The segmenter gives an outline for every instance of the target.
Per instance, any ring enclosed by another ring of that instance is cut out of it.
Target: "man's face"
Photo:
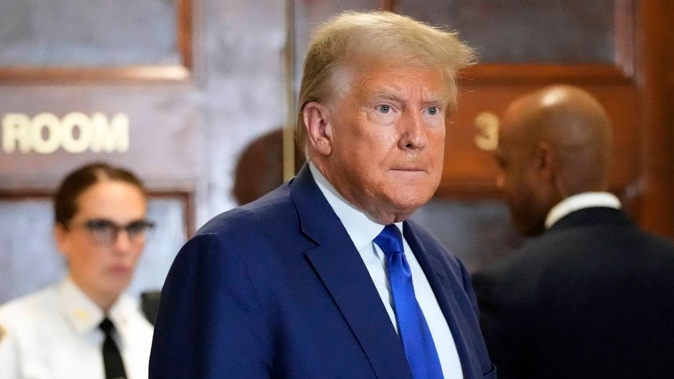
[[[503,193],[510,211],[513,225],[521,235],[530,236],[541,233],[544,228],[544,220],[547,214],[547,203],[543,195],[542,184],[537,181],[536,172],[536,162],[530,137],[526,136],[522,129],[522,120],[517,117],[517,108],[511,107],[504,117],[499,130],[499,144],[495,156],[499,169],[497,180],[497,186]]]
[[[68,260],[70,275],[91,299],[114,299],[126,289],[132,278],[134,270],[145,244],[145,237],[141,236],[131,239],[125,230],[120,231],[115,239],[108,243],[100,241],[85,224],[93,220],[107,220],[119,225],[127,225],[132,222],[145,220],[146,212],[146,200],[140,189],[126,182],[105,180],[97,183],[89,188],[78,197],[77,202],[78,210],[67,228],[57,225],[56,230],[57,241],[60,251]]]
[[[351,84],[327,104],[331,112],[326,131],[331,135],[331,150],[325,160],[324,173],[333,186],[347,199],[377,222],[386,224],[404,219],[431,198],[440,183],[443,165],[445,129],[448,95],[443,74],[439,69],[417,68],[381,65],[372,65],[349,78]]]

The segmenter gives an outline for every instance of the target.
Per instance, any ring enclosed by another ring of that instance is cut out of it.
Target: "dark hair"
[[[92,186],[99,182],[104,180],[121,181],[134,185],[144,193],[146,192],[144,185],[136,175],[129,171],[119,167],[115,167],[103,162],[95,162],[81,167],[70,173],[63,179],[54,197],[54,202],[55,222],[62,225],[67,226],[77,212],[78,208],[77,200],[82,193]]]

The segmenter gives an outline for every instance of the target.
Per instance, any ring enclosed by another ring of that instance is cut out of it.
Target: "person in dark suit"
[[[641,230],[621,209],[620,200],[607,191],[611,148],[611,125],[606,112],[597,100],[585,91],[571,86],[553,85],[518,98],[506,109],[499,132],[499,143],[496,155],[501,170],[497,183],[504,193],[512,214],[512,221],[521,234],[530,237],[513,255],[485,267],[472,275],[481,313],[481,324],[490,355],[498,368],[500,378],[582,378],[668,378],[674,370],[674,244]]]
[[[406,219],[431,198],[440,181],[443,164],[446,118],[456,106],[457,90],[455,80],[458,69],[472,62],[473,52],[453,34],[390,12],[341,13],[316,31],[307,54],[300,93],[297,134],[308,160],[295,178],[264,197],[215,217],[200,229],[179,252],[162,289],[150,361],[150,378],[438,378],[496,378],[479,328],[476,304],[469,276],[462,263],[417,224]]]

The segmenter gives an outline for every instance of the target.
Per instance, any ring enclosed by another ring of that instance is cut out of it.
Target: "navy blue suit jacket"
[[[523,379],[670,378],[674,376],[674,244],[640,230],[622,211],[597,207],[575,211],[561,219],[542,235],[527,242],[513,255],[486,267],[474,274],[474,283],[481,311],[481,324],[491,357],[499,369],[499,378]]]
[[[306,165],[296,178],[258,201],[222,214],[211,220],[182,248],[172,266],[163,289],[157,317],[150,361],[150,378],[412,378],[400,341],[364,264],[346,231],[315,183]],[[453,334],[466,379],[495,378],[478,325],[476,303],[468,274],[460,262],[443,248],[440,243],[412,222],[405,222],[405,235],[428,279]]]

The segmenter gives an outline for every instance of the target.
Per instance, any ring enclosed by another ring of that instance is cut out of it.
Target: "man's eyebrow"
[[[381,89],[376,89],[370,92],[367,97],[371,98],[380,99],[394,100],[399,101],[403,100],[400,96],[396,94],[394,90],[389,89],[385,88],[379,88]]]
[[[374,89],[368,90],[362,93],[365,99],[370,99],[398,101],[405,102],[407,99],[400,94],[394,87],[382,87]],[[451,97],[445,93],[432,93],[431,91],[427,91],[422,94],[424,104],[439,104],[444,106],[449,104]]]
[[[447,93],[443,91],[444,92],[440,93],[427,92],[423,94],[424,102],[425,103],[429,104],[431,103],[435,103],[444,105],[448,105],[450,101],[451,97]]]
[[[444,107],[448,106],[450,101],[448,96],[433,96],[423,102],[425,104],[436,105],[440,105]]]

